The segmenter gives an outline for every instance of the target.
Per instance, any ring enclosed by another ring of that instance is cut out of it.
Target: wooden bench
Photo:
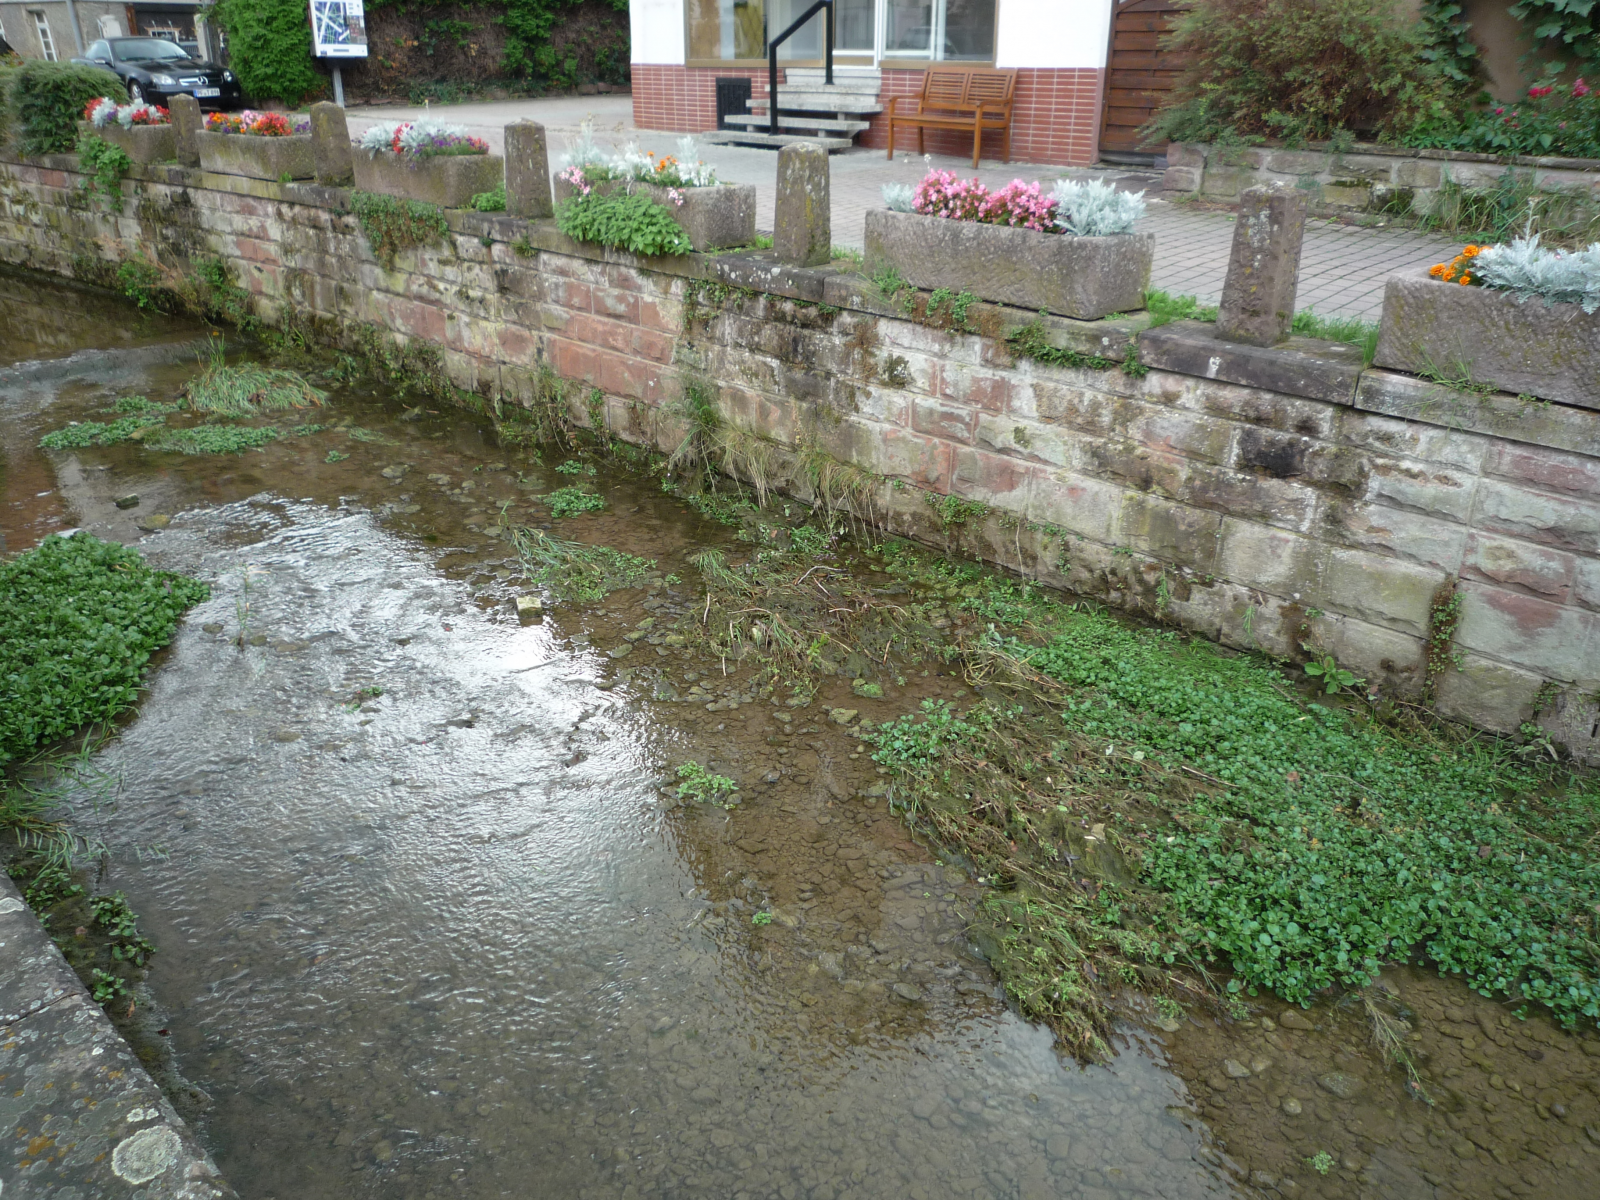
[[[917,127],[917,153],[924,153],[924,130],[930,128],[973,132],[973,167],[979,166],[982,135],[987,131],[1001,131],[1004,141],[1003,161],[1009,162],[1012,113],[1017,71],[970,67],[966,68],[936,67],[925,71],[923,88],[920,97],[891,96],[888,100],[888,158],[894,158],[897,125]],[[900,106],[902,102],[916,109],[908,112]]]

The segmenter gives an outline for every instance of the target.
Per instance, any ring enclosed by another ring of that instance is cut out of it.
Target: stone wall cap
[[[1352,345],[1304,337],[1292,337],[1277,346],[1261,347],[1219,340],[1212,324],[1195,321],[1180,321],[1146,330],[1137,337],[1141,361],[1150,367],[1349,406],[1353,401],[1363,366],[1362,350]]]

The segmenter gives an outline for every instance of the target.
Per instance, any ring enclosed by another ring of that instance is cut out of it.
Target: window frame
[[[876,50],[870,55],[858,51],[842,52],[835,50],[834,66],[856,67],[863,66],[881,69],[924,71],[952,66],[976,68],[993,68],[996,64],[994,53],[987,60],[971,59],[936,60],[929,57],[901,58]],[[682,6],[683,31],[685,52],[684,66],[689,68],[740,69],[765,69],[768,65],[768,58],[699,58],[688,55],[687,48],[692,45],[690,23],[690,4],[686,1]],[[788,67],[811,68],[824,66],[824,59],[779,59],[780,70]],[[993,45],[997,46],[1001,9],[1006,0],[995,0]],[[875,41],[880,43],[883,31],[882,23],[875,20]]]
[[[48,22],[48,18],[45,10],[26,10],[29,16],[33,18],[35,34],[39,41],[44,61],[55,62],[60,61],[53,34]]]

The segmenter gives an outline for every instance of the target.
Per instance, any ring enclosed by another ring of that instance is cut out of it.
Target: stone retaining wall
[[[1343,152],[1324,147],[1300,149],[1173,143],[1168,147],[1164,190],[1193,193],[1205,199],[1232,203],[1250,186],[1295,186],[1310,193],[1314,208],[1327,212],[1387,212],[1424,214],[1430,212],[1441,187],[1448,180],[1464,189],[1492,189],[1499,185],[1509,169],[1518,180],[1532,183],[1540,192],[1583,200],[1600,208],[1600,160],[1516,156],[1508,159],[1462,152],[1359,144]]]
[[[0,1175],[7,1197],[74,1197],[87,1200],[138,1196],[147,1200],[232,1200],[235,1196],[189,1128],[175,1112],[78,979],[4,873],[0,871],[0,1081]]]
[[[454,382],[483,395],[527,400],[544,365],[573,382],[573,414],[586,421],[590,399],[621,438],[673,449],[685,431],[674,405],[693,384],[714,395],[727,422],[771,447],[786,489],[805,498],[819,453],[856,470],[857,507],[898,532],[969,551],[1153,620],[1300,660],[1308,643],[1403,698],[1432,696],[1442,714],[1509,731],[1537,713],[1578,753],[1596,753],[1594,690],[1600,686],[1600,413],[1456,392],[1398,373],[1365,369],[1350,348],[1299,340],[1271,350],[1216,342],[1209,326],[1185,322],[1146,331],[1144,318],[1045,322],[1050,340],[1102,361],[1122,358],[1135,338],[1143,376],[1108,366],[1045,366],[1013,354],[1002,336],[1034,315],[980,304],[967,314],[977,332],[943,330],[888,303],[860,275],[786,267],[760,253],[645,261],[569,241],[549,222],[453,211],[448,246],[402,253],[390,271],[374,259],[340,189],[212,176],[173,167],[137,168],[123,216],[86,208],[70,158],[0,165],[0,260],[87,278],[138,252],[180,271],[199,253],[222,255],[269,316],[287,307],[332,327],[355,320],[440,346]],[[1454,585],[1461,597],[1453,664],[1429,683],[1425,663],[1432,600]]]

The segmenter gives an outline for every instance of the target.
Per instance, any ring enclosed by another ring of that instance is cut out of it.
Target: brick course
[[[167,167],[136,168],[123,216],[88,207],[64,158],[41,165],[0,161],[0,260],[86,279],[139,252],[180,273],[200,254],[222,255],[268,317],[289,308],[336,328],[353,321],[443,346],[445,366],[458,386],[525,400],[543,366],[574,383],[574,416],[586,421],[583,391],[601,389],[607,422],[622,437],[673,449],[684,429],[671,407],[691,381],[711,384],[728,421],[772,442],[781,467],[806,445],[880,477],[871,513],[895,530],[939,544],[952,540],[1039,579],[1226,642],[1298,658],[1307,642],[1400,696],[1422,695],[1429,605],[1439,585],[1460,578],[1459,667],[1435,681],[1440,711],[1494,729],[1513,729],[1533,714],[1534,696],[1547,681],[1585,694],[1600,687],[1600,458],[1540,444],[1532,431],[1473,432],[1447,406],[1432,421],[1360,411],[1361,386],[1342,404],[1159,370],[1143,376],[1012,360],[1002,340],[926,327],[829,278],[827,307],[758,291],[696,302],[700,317],[686,325],[690,280],[717,277],[717,262],[696,256],[654,265],[564,240],[549,222],[454,212],[448,245],[403,253],[392,270],[376,262],[339,189],[207,176]],[[924,490],[987,503],[989,514],[948,531],[923,499]],[[1563,444],[1593,444],[1600,413],[1564,409],[1557,425],[1542,410],[1531,429],[1556,428]],[[784,487],[808,497],[806,476],[793,468]]]

